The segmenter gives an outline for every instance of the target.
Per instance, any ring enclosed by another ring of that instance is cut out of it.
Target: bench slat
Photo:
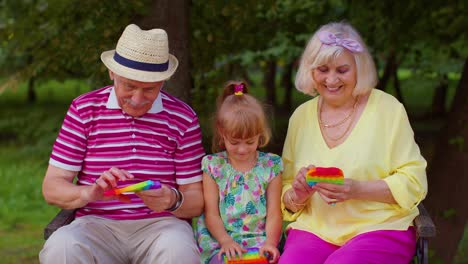
[[[44,239],[47,240],[53,232],[57,230],[57,229],[70,223],[74,220],[75,216],[75,209],[66,210],[68,209],[62,209],[46,227],[44,230]]]

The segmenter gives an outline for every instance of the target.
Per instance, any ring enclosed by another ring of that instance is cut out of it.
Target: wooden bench
[[[72,210],[64,209],[63,209],[59,211],[59,212],[44,229],[44,239],[47,240],[53,233],[54,232],[61,227],[69,224],[73,221],[75,217],[75,213],[76,209],[70,209]]]
[[[418,264],[428,264],[428,239],[435,237],[436,233],[436,228],[432,220],[424,206],[421,203],[418,207],[420,213],[415,219],[414,223],[417,233],[418,238],[414,261]],[[68,210],[62,209],[52,220],[44,229],[44,239],[47,240],[52,234],[55,231],[59,228],[70,223],[74,220],[74,216],[75,210]]]
[[[427,264],[429,260],[428,251],[429,251],[428,246],[428,240],[436,236],[436,228],[430,216],[425,208],[421,202],[418,207],[420,214],[415,218],[414,223],[417,232],[418,238],[416,250],[415,255],[415,263],[420,264]]]

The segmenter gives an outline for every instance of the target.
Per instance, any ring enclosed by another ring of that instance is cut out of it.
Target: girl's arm
[[[264,254],[268,252],[270,255],[270,261],[274,263],[278,260],[279,256],[279,251],[277,250],[277,246],[281,237],[282,231],[282,217],[281,204],[282,180],[281,174],[279,174],[269,183],[266,191],[267,207],[266,230],[266,240],[264,246],[260,250],[260,255]]]
[[[218,187],[216,183],[207,173],[203,173],[203,194],[205,202],[205,213],[206,225],[209,231],[213,237],[217,240],[221,247],[220,251],[218,255],[220,257],[224,252],[229,259],[237,254],[238,256],[242,256],[242,252],[244,251],[239,244],[238,244],[230,237],[225,228],[222,220],[220,216],[219,205],[219,191]]]

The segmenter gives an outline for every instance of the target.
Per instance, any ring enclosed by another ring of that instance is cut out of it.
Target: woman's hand
[[[329,183],[317,183],[313,188],[319,193],[323,200],[329,204],[333,204],[338,202],[342,202],[350,199],[372,201],[393,204],[397,203],[387,184],[384,180],[379,180],[361,181],[345,178],[343,186]]]
[[[342,202],[353,198],[356,188],[356,181],[352,179],[346,178],[343,185],[328,183],[318,183],[314,186],[312,188],[316,190],[320,195],[325,202],[329,204],[334,204],[338,202]]]
[[[309,167],[304,167],[300,169],[293,182],[292,183],[292,188],[294,192],[295,195],[292,195],[292,199],[294,199],[294,203],[296,203],[301,204],[306,202],[312,195],[315,191],[313,188],[308,185],[306,181],[306,177],[307,171],[314,167],[316,167],[312,165],[307,166]]]
[[[280,253],[277,247],[274,245],[266,242],[259,250],[259,255],[262,256],[268,256],[269,262],[270,263],[275,263],[278,261],[280,254]]]
[[[221,248],[217,256],[220,261],[224,253],[228,259],[229,260],[235,259],[237,258],[241,258],[243,253],[247,252],[247,250],[241,247],[241,245],[237,243],[231,238],[227,240],[222,242],[220,242]]]
[[[108,197],[104,196],[104,192],[112,189],[117,187],[118,181],[124,181],[135,178],[132,174],[125,170],[113,167],[105,171],[95,180],[95,184],[91,185],[87,188],[84,188],[81,193],[81,199],[87,203],[92,202],[99,200],[105,200],[118,199],[123,202],[129,202],[130,199],[126,195],[122,195],[112,196]]]

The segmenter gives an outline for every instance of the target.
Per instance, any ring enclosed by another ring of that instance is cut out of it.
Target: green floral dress
[[[266,192],[268,183],[283,170],[283,165],[280,157],[274,154],[259,152],[256,165],[249,171],[244,173],[236,170],[229,164],[226,151],[214,154],[205,156],[202,161],[202,171],[210,175],[217,184],[219,191],[219,208],[221,217],[227,232],[234,240],[245,248],[260,247],[264,242],[266,238]],[[202,262],[208,263],[212,256],[216,254],[220,248],[219,243],[212,237],[205,224],[205,218],[203,214],[198,220],[197,225],[197,238],[200,249]]]

